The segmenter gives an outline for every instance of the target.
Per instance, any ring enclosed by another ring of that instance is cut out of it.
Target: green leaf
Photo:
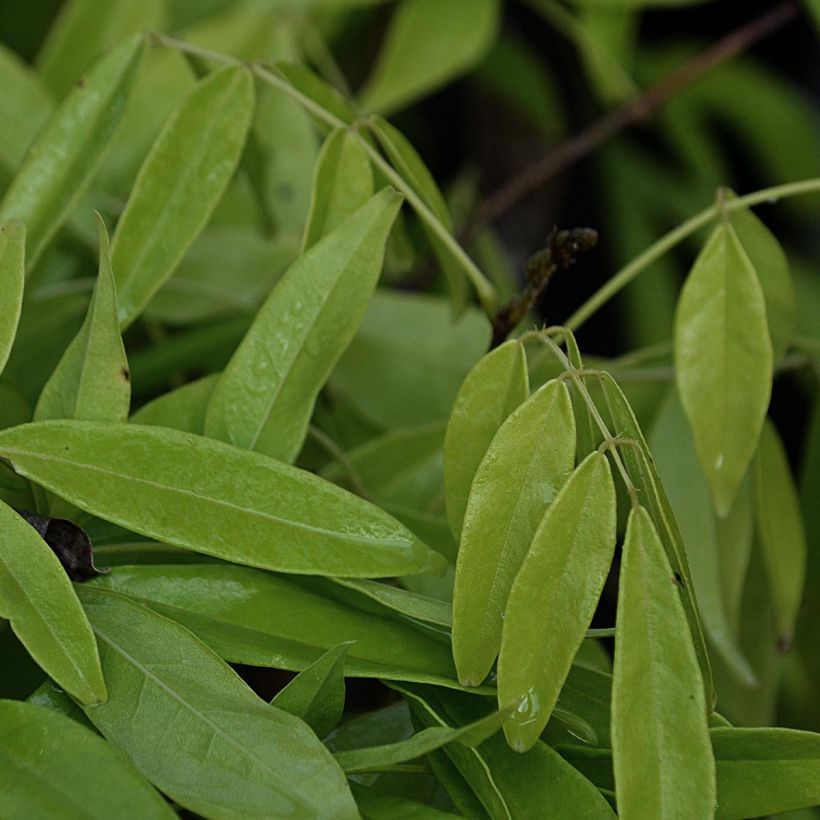
[[[526,400],[529,394],[529,386],[524,347],[516,341],[512,340],[503,344],[482,358],[468,374],[456,398],[448,424],[444,445],[444,469],[448,520],[455,537],[460,538],[471,485],[480,464],[500,426],[515,409]]]
[[[716,817],[720,820],[741,820],[811,807],[820,804],[820,735],[810,732],[776,728],[715,728],[710,731],[716,760],[718,801]]]
[[[329,650],[345,642],[352,642],[344,661],[346,675],[427,682],[457,687],[449,646],[401,621],[393,619],[386,608],[381,612],[354,608],[294,580],[235,565],[199,565],[118,567],[116,571],[95,582],[139,599],[154,610],[181,622],[229,662],[303,671]]]
[[[254,105],[253,81],[249,72],[242,66],[228,66],[214,72],[201,81],[168,120],[142,165],[112,240],[112,263],[118,286],[120,324],[126,327],[139,315],[154,294],[169,277],[213,212],[238,164],[252,117]]]
[[[454,323],[444,300],[433,296],[398,292],[377,291],[372,298],[359,331],[331,377],[330,385],[340,393],[367,419],[382,429],[415,426],[429,421],[446,420],[464,377],[486,350],[488,333],[486,317],[476,309],[469,308],[458,322]]]
[[[618,599],[612,703],[612,743],[617,799],[620,815],[627,817],[665,818],[679,816],[682,806],[690,818],[712,818],[715,810],[715,771],[707,724],[707,711],[700,672],[685,615],[676,590],[676,581],[649,513],[642,506],[631,510],[624,543]]]
[[[203,432],[208,403],[220,374],[212,374],[173,390],[142,406],[130,419],[133,424],[166,427],[190,433],[199,434]]]
[[[373,116],[369,123],[394,168],[451,235],[454,230],[453,221],[443,197],[432,175],[413,146],[402,133],[382,117]],[[453,315],[457,317],[462,314],[467,302],[467,280],[459,259],[452,255],[450,248],[431,230],[427,222],[423,221],[424,230],[447,279]]]
[[[253,566],[307,574],[343,574],[356,577],[377,577],[436,570],[445,562],[390,516],[369,503],[309,473],[256,454],[202,437],[158,427],[74,421],[49,421],[20,426],[0,433],[0,452],[12,461],[18,471],[86,511],[156,540]]]
[[[480,807],[492,818],[534,820],[545,817],[558,820],[597,820],[614,817],[612,810],[593,784],[546,744],[539,742],[526,753],[520,754],[512,751],[501,736],[496,735],[472,749],[454,743],[428,758],[437,774],[442,771],[439,762],[443,753],[446,762],[461,776],[461,792],[449,791],[457,806],[469,816],[476,816],[476,797]],[[415,716],[426,726],[462,725],[487,713],[482,699],[430,687],[404,686],[402,691],[414,697],[409,701]],[[451,778],[446,783],[450,789]]]
[[[329,135],[321,149],[314,172],[312,199],[302,243],[302,253],[340,225],[373,196],[373,178],[369,159],[356,135],[347,129],[338,128]]]
[[[756,272],[732,226],[720,224],[715,229],[695,262],[679,299],[675,323],[675,371],[682,402],[692,428],[699,457],[710,485],[718,514],[726,515],[754,453],[768,405],[772,379],[772,348],[767,325],[765,299]]]
[[[345,695],[344,672],[345,656],[350,646],[348,642],[329,650],[316,661],[300,673],[272,698],[271,705],[300,718],[311,727],[318,737],[325,738],[338,724],[344,709]]]
[[[0,315],[0,374],[3,371],[14,343],[23,302],[25,271],[25,225],[19,222],[14,221],[0,224],[0,291],[3,295],[3,309]]]
[[[85,76],[76,84],[37,135],[0,206],[0,221],[15,219],[25,222],[27,227],[27,263],[30,271],[47,243],[64,221],[91,181],[103,158],[124,110],[142,52],[143,40],[142,35],[134,35],[96,61]]]
[[[326,749],[302,721],[261,701],[222,660],[179,624],[162,617],[116,593],[86,586],[81,589],[81,597],[99,642],[103,667],[112,684],[106,705],[86,708],[87,716],[109,741],[120,747],[151,782],[185,808],[205,816],[232,817],[297,816],[358,817],[343,775]],[[169,727],[173,728],[173,742],[169,742]]]
[[[753,481],[758,535],[767,569],[780,645],[784,649],[791,647],[798,610],[801,602],[806,572],[807,547],[799,500],[785,450],[772,423],[767,420],[763,427],[759,449],[754,461]]]
[[[416,820],[450,820],[458,816],[432,807],[426,804],[395,795],[383,793],[359,784],[354,781],[351,784],[351,790],[356,800],[359,811],[369,820]]]
[[[796,307],[794,286],[791,280],[788,261],[784,252],[777,239],[749,208],[738,208],[730,212],[729,219],[740,243],[747,254],[759,279],[766,305],[767,324],[772,345],[773,359],[776,363],[787,350],[793,336],[796,317]],[[726,200],[730,201],[737,198],[732,192],[726,191]]]
[[[362,106],[368,110],[388,113],[403,107],[419,97],[443,85],[475,64],[491,44],[496,30],[499,10],[497,0],[450,0],[446,4],[430,0],[406,0],[399,7],[392,20],[375,67],[361,95]]]
[[[213,391],[204,426],[207,435],[290,462],[301,449],[317,394],[355,333],[380,274],[386,239],[402,199],[389,187],[373,197],[341,225],[301,256],[289,269],[271,293]]]
[[[294,89],[315,103],[323,110],[332,114],[347,125],[352,125],[356,119],[356,113],[350,106],[347,100],[334,88],[328,84],[304,65],[292,63],[276,62],[274,68]]]
[[[48,709],[26,703],[4,700],[0,704],[0,813],[9,820],[39,817],[59,817],[68,820],[107,819],[113,817],[135,817],[168,820],[177,816],[158,793],[138,773],[124,755],[91,731],[79,725],[73,720]]]
[[[469,496],[457,561],[453,602],[453,652],[460,679],[464,685],[478,685],[486,677],[500,648],[504,613],[511,587],[545,511],[571,472],[575,454],[575,428],[570,396],[564,382],[553,380],[538,390],[504,422],[493,439],[477,471]]]
[[[0,501],[0,616],[9,620],[14,632],[38,664],[63,688],[85,704],[103,701],[107,696],[94,637],[67,575],[56,556],[31,525]]]
[[[498,665],[498,698],[501,705],[517,701],[520,705],[504,728],[508,741],[517,752],[527,751],[537,742],[555,705],[572,663],[594,614],[612,561],[616,537],[616,496],[607,456],[593,452],[576,469],[547,510],[512,586],[504,615],[502,642]]]
[[[98,278],[85,320],[77,335],[69,345],[42,391],[34,413],[34,420],[41,421],[52,419],[80,419],[96,421],[125,421],[128,417],[131,389],[129,368],[118,325],[116,290],[110,260],[108,235],[101,217],[97,214],[99,234],[99,269]]]
[[[338,763],[348,773],[362,772],[394,765],[420,757],[447,744],[457,742],[467,747],[475,747],[497,732],[515,707],[515,704],[505,709],[491,713],[473,722],[454,728],[447,726],[432,726],[420,731],[407,740],[385,745],[338,752],[335,756]]]

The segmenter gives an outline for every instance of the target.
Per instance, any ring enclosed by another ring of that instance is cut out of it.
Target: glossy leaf
[[[106,688],[93,635],[71,584],[56,556],[30,525],[12,509],[0,501],[0,616],[9,620],[15,633],[34,659],[60,686],[84,703],[92,703],[106,699]]]
[[[311,474],[262,456],[205,438],[158,427],[74,421],[53,421],[21,426],[0,433],[0,453],[11,460],[18,471],[87,512],[163,542],[254,566],[308,574],[343,574],[360,577],[405,574],[438,569],[444,562],[394,519],[371,504]]]
[[[459,727],[432,726],[418,732],[406,740],[391,744],[338,752],[335,756],[342,768],[349,773],[356,773],[409,761],[426,754],[447,744],[457,742],[467,747],[475,747],[497,732],[514,707],[491,713],[475,721]]]
[[[456,398],[448,424],[444,445],[445,484],[448,521],[455,536],[460,538],[471,485],[480,464],[501,424],[530,395],[524,347],[513,339],[503,344],[481,359],[467,376]]]
[[[504,614],[502,640],[498,666],[498,699],[500,705],[516,702],[520,704],[504,728],[508,741],[517,752],[527,751],[536,743],[548,721],[570,668],[594,614],[612,561],[616,537],[616,496],[607,456],[593,452],[579,465],[548,508],[512,585]]]
[[[345,642],[351,642],[345,658],[345,673],[349,676],[410,680],[457,686],[449,646],[391,617],[388,609],[366,611],[349,606],[304,585],[273,574],[236,566],[203,565],[122,567],[94,583],[109,586],[184,624],[229,662],[303,671],[329,650]]]
[[[432,175],[413,146],[398,129],[379,116],[373,116],[370,121],[370,125],[394,168],[421,199],[434,216],[448,232],[454,233],[453,221],[445,201]],[[452,255],[452,251],[431,228],[423,212],[421,216],[427,237],[441,265],[447,281],[453,315],[457,317],[463,313],[467,298],[467,280],[459,259]]]
[[[794,330],[796,310],[794,286],[791,280],[788,260],[777,239],[759,218],[748,208],[738,208],[730,212],[730,220],[739,241],[749,258],[758,277],[765,299],[768,330],[772,344],[773,359],[776,363],[785,352],[791,341]],[[731,192],[727,192],[727,201],[737,198]]]
[[[131,389],[129,368],[118,325],[116,293],[110,258],[108,236],[102,219],[98,216],[99,242],[99,270],[97,282],[85,320],[77,335],[66,350],[49,380],[42,390],[34,415],[34,420],[63,419],[80,419],[102,421],[125,421],[128,417]]]
[[[27,265],[30,270],[47,243],[64,221],[91,181],[103,158],[122,115],[142,52],[143,40],[141,35],[134,35],[113,50],[99,58],[69,93],[37,135],[0,206],[0,221],[15,219],[25,222],[27,227]]]
[[[207,412],[205,434],[248,449],[253,449],[290,463],[301,449],[317,394],[354,335],[381,272],[385,241],[402,199],[389,187],[377,194],[336,229],[299,258],[274,288],[214,389]]]
[[[373,177],[368,157],[356,135],[349,130],[340,128],[333,131],[325,141],[319,155],[314,173],[311,206],[302,242],[302,253],[324,236],[334,230],[373,196]]]
[[[351,644],[341,644],[327,652],[299,674],[273,698],[270,704],[302,719],[321,738],[326,737],[338,723],[343,713],[345,698],[344,669],[345,656]]]
[[[126,326],[133,321],[171,274],[216,207],[238,164],[253,113],[254,99],[252,78],[244,67],[230,66],[214,72],[200,82],[167,122],[143,164],[115,232],[111,247],[112,263],[118,287],[120,324]]]
[[[820,735],[811,732],[774,728],[757,729],[717,728],[710,731],[716,760],[718,801],[716,817],[720,820],[741,820],[745,818],[777,814],[820,804]]]
[[[505,421],[493,439],[477,471],[469,496],[457,561],[453,602],[453,653],[461,682],[465,685],[479,685],[486,676],[500,648],[504,613],[510,590],[545,511],[572,470],[575,453],[575,428],[570,396],[564,383],[555,379],[540,389]]]
[[[124,755],[91,731],[78,725],[75,721],[50,710],[29,704],[5,700],[0,702],[0,810],[7,819],[56,816],[73,820],[92,818],[104,820],[113,816],[135,816],[168,820],[176,815],[158,793],[138,773]]]
[[[780,645],[784,649],[791,646],[798,609],[801,602],[806,571],[807,547],[798,494],[790,469],[787,455],[773,424],[767,420],[763,428],[759,449],[754,462],[754,493],[758,534],[768,574]]]
[[[220,374],[214,374],[202,378],[171,391],[144,405],[132,415],[131,420],[133,424],[167,427],[190,433],[199,434],[203,432],[208,402]]]
[[[112,592],[83,586],[81,596],[99,642],[104,672],[112,684],[106,705],[87,708],[85,713],[107,739],[122,749],[150,781],[184,807],[205,816],[260,817],[279,815],[358,817],[342,772],[304,722],[261,701],[222,660],[180,625]],[[173,742],[168,742],[169,727],[173,727]]]
[[[498,5],[494,0],[451,0],[445,4],[433,0],[406,0],[398,9],[391,23],[375,68],[361,95],[362,107],[384,113],[403,107],[418,97],[444,84],[476,63],[491,42],[497,25]]]
[[[3,309],[0,313],[0,374],[3,371],[15,339],[23,301],[25,270],[25,226],[19,222],[0,223],[0,291],[3,295]]]
[[[679,299],[675,323],[675,372],[683,406],[691,424],[699,457],[710,485],[718,514],[726,515],[753,455],[768,405],[772,378],[772,348],[767,325],[765,299],[757,274],[734,229],[729,225],[719,225],[715,229],[695,262]]]
[[[664,818],[677,816],[685,805],[688,818],[713,818],[715,807],[715,770],[707,723],[707,710],[696,656],[682,606],[676,590],[676,581],[649,513],[641,506],[630,512],[624,544],[618,598],[612,702],[612,742],[617,800],[620,815],[628,817]]]

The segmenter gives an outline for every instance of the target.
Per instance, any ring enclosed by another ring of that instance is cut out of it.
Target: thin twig
[[[496,220],[526,195],[538,189],[559,173],[585,157],[607,140],[629,126],[645,120],[658,108],[700,77],[761,41],[797,17],[799,12],[794,0],[784,0],[763,15],[742,26],[699,53],[638,97],[613,110],[536,162],[526,168],[485,200],[473,218],[459,231],[459,238],[462,242],[474,236],[479,229]]]

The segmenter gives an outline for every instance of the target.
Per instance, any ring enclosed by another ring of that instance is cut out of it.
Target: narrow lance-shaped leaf
[[[303,443],[316,397],[334,366],[354,336],[381,271],[385,243],[402,198],[391,189],[384,189],[296,261],[274,288],[214,389],[208,408],[205,429],[207,435],[290,462],[296,457]]]
[[[207,405],[220,374],[213,374],[184,385],[160,396],[139,408],[131,417],[131,422],[135,424],[167,427],[199,435],[203,433]]]
[[[820,802],[820,735],[811,732],[777,728],[717,728],[710,731],[716,761],[718,802],[716,816],[720,820],[741,820],[817,806]]]
[[[105,675],[113,683],[107,704],[85,709],[90,720],[113,743],[127,753],[138,769],[154,784],[181,805],[198,814],[221,817],[316,816],[354,818],[358,816],[341,769],[304,722],[260,700],[225,663],[183,627],[113,592],[85,587],[81,589],[82,600],[97,636]],[[173,726],[173,742],[168,742],[168,726]]]
[[[687,818],[712,818],[715,810],[715,768],[708,730],[703,686],[690,632],[676,588],[677,581],[666,559],[662,545],[648,512],[642,506],[631,510],[623,549],[617,614],[612,705],[612,742],[617,801],[620,815],[627,817],[663,818],[680,816],[681,807],[686,807]]]
[[[111,267],[108,236],[103,221],[98,214],[99,244],[99,269],[98,278],[85,320],[77,335],[66,350],[51,377],[42,390],[34,415],[35,420],[62,419],[78,419],[104,421],[125,421],[128,416],[131,389],[130,374],[117,319],[117,304],[114,278]]]
[[[301,672],[270,701],[272,705],[301,719],[311,727],[318,737],[325,738],[335,727],[341,718],[344,708],[345,694],[344,671],[345,657],[351,643],[344,643],[328,651],[306,669]]]
[[[498,699],[500,705],[521,701],[504,728],[508,740],[516,751],[524,752],[536,743],[548,721],[570,668],[594,614],[613,556],[616,537],[616,505],[615,490],[607,457],[593,452],[576,469],[547,510],[512,586],[506,606],[498,668]]]
[[[320,239],[341,224],[373,195],[373,177],[369,160],[358,138],[350,130],[339,128],[330,133],[321,149],[314,172],[312,198],[302,244],[302,252],[306,251]]]
[[[104,700],[107,696],[94,637],[71,584],[56,556],[32,527],[12,509],[0,501],[0,616],[9,620],[15,633],[37,663],[63,688],[85,704]]]
[[[675,323],[675,371],[682,402],[692,428],[699,457],[710,485],[718,514],[726,515],[754,453],[768,405],[772,380],[772,348],[767,324],[765,298],[756,272],[733,227],[723,224],[716,227],[694,264],[679,299]]]
[[[6,818],[58,817],[70,820],[106,820],[114,816],[130,816],[154,820],[173,820],[176,816],[166,802],[134,768],[124,755],[89,729],[79,725],[76,721],[49,709],[27,703],[4,700],[0,702],[0,813]]]
[[[80,79],[35,138],[17,174],[0,205],[0,221],[19,219],[27,224],[27,264],[30,271],[46,244],[63,222],[74,205],[87,188],[104,157],[115,130],[122,116],[143,48],[143,35],[134,35],[95,62],[86,75]]]
[[[19,222],[11,221],[0,225],[0,292],[3,296],[3,306],[0,312],[0,374],[3,371],[15,339],[23,301],[25,270],[25,225]]]
[[[767,570],[780,646],[785,650],[791,646],[797,614],[801,602],[806,571],[807,547],[799,500],[785,450],[772,423],[767,420],[764,426],[754,464],[754,491],[758,534]]]
[[[469,496],[457,561],[453,602],[453,651],[460,681],[465,685],[479,685],[488,673],[500,647],[504,611],[510,589],[545,511],[572,470],[575,453],[575,428],[570,397],[564,382],[554,380],[541,388],[506,420],[493,439],[477,471]]]
[[[448,424],[444,444],[444,471],[448,521],[455,537],[460,538],[470,489],[477,470],[493,438],[501,425],[514,410],[528,398],[529,386],[524,347],[515,340],[505,343],[480,359],[467,376],[455,400]]]
[[[19,426],[0,433],[0,453],[11,460],[18,471],[86,511],[159,541],[245,564],[289,572],[373,577],[399,575],[440,569],[445,560],[425,546],[393,518],[371,504],[314,475],[266,457],[202,437],[158,427],[78,421],[48,421]]]
[[[238,164],[252,117],[254,105],[253,80],[248,70],[240,66],[227,66],[209,75],[198,84],[165,125],[141,167],[112,242],[112,263],[118,286],[120,324],[126,326],[133,321],[171,274],[216,207]]]

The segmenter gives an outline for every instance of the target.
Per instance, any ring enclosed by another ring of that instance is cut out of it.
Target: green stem
[[[721,205],[715,204],[690,218],[658,240],[637,257],[620,270],[565,321],[563,326],[574,332],[582,325],[608,301],[665,253],[706,225],[718,216],[721,208],[726,213],[765,202],[774,203],[783,198],[820,192],[820,178],[814,178],[764,189],[726,202]]]

